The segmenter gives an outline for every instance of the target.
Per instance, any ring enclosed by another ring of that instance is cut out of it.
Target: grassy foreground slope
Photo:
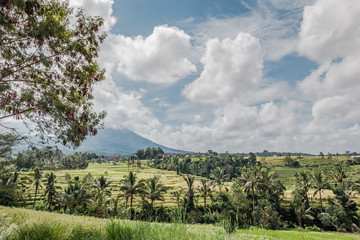
[[[345,233],[323,232],[312,232],[305,230],[276,231],[257,229],[252,229],[248,230],[240,229],[230,234],[225,233],[224,229],[220,226],[206,225],[194,225],[174,223],[168,224],[121,220],[109,220],[90,217],[68,215],[56,213],[42,212],[25,209],[11,208],[0,206],[0,239],[86,239],[170,239],[174,240],[181,239],[252,239],[337,239],[360,239],[357,235]]]

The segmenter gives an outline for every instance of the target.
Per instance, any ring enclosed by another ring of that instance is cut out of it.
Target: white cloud
[[[263,60],[263,52],[260,45],[259,40],[253,37],[250,34],[240,33],[234,40],[227,38],[223,40],[216,39],[212,39],[207,42],[206,48],[206,52],[201,61],[204,67],[200,77],[185,87],[182,92],[184,96],[194,101],[209,103],[217,103],[229,100],[240,94],[259,83],[262,76]]]
[[[158,128],[162,125],[157,118],[153,116],[152,112],[142,104],[141,100],[142,96],[142,92],[126,92],[115,84],[109,77],[104,81],[99,83],[94,93],[95,99],[95,110],[100,111],[105,110],[107,114],[105,121],[105,126],[109,128],[127,128],[141,135],[143,133],[150,132],[153,128]]]
[[[164,25],[155,27],[153,33],[147,37],[139,36],[133,38],[120,35],[110,35],[106,44],[109,45],[108,50],[104,55],[110,55],[113,61],[117,66],[117,71],[124,74],[133,81],[144,81],[157,84],[170,85],[196,71],[196,67],[190,61],[187,57],[191,49],[190,37],[183,31],[175,27],[169,27]]]
[[[215,118],[209,123],[196,123],[182,124],[179,128],[167,127],[166,132],[157,130],[152,132],[149,136],[151,139],[175,148],[185,149],[195,151],[204,151],[211,149],[218,151],[242,152],[257,151],[264,149],[271,149],[285,151],[295,150],[296,146],[294,136],[298,135],[299,131],[296,124],[296,109],[298,109],[298,103],[290,101],[285,104],[276,105],[274,102],[268,102],[259,106],[246,106],[235,100],[218,107],[215,111]]]
[[[301,28],[299,46],[299,53],[321,63],[338,58],[342,58],[354,54],[359,55],[360,35],[360,26],[358,23],[357,19],[360,14],[360,2],[357,0],[348,0],[344,1],[338,0],[319,0],[314,5],[305,7]]]
[[[201,47],[208,39],[215,38],[235,38],[237,33],[242,32],[248,33],[259,39],[265,54],[265,60],[270,61],[278,61],[284,56],[293,53],[297,50],[299,27],[299,23],[301,20],[303,7],[315,1],[313,0],[258,0],[257,3],[258,7],[254,8],[250,7],[251,13],[239,16],[225,17],[220,19],[212,18],[205,22],[195,25],[194,31],[192,30],[197,43]],[[274,6],[276,10],[286,11],[286,13],[280,14],[274,10]]]
[[[115,2],[112,0],[70,0],[70,6],[76,8],[84,8],[86,14],[93,16],[99,16],[103,18],[104,20],[104,29],[105,31],[109,31],[116,22],[116,18],[111,14],[113,14],[112,5]]]
[[[318,62],[321,66],[302,81],[298,83],[298,89],[303,93],[305,98],[309,99],[312,103],[312,114],[313,120],[306,123],[302,124],[302,134],[299,140],[305,148],[312,149],[327,149],[322,151],[344,151],[354,147],[354,143],[360,140],[356,136],[359,132],[360,113],[358,109],[360,102],[359,91],[360,93],[360,84],[359,80],[360,72],[360,26],[357,19],[360,14],[360,2],[355,0],[349,0],[345,1],[337,0],[318,0],[314,5],[305,7],[299,40],[298,50],[300,54]]]

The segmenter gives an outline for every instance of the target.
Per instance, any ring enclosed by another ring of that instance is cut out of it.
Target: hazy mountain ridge
[[[89,137],[74,151],[83,152],[94,152],[98,154],[110,155],[113,154],[130,154],[135,152],[139,149],[144,149],[148,147],[158,147],[162,148],[165,153],[185,153],[186,151],[169,148],[153,142],[127,129],[113,129],[108,128],[104,129],[101,129],[96,136]]]

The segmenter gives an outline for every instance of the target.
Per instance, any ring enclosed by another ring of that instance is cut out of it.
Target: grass
[[[291,239],[337,239],[341,240],[352,239],[360,239],[357,235],[347,233],[325,232],[313,232],[306,230],[293,229],[293,230],[274,231],[255,228],[237,230],[231,234],[227,234],[221,226],[208,225],[204,224],[187,225],[178,223],[153,223],[137,221],[100,219],[91,217],[76,216],[54,213],[15,208],[4,207],[0,206],[0,239],[16,240],[27,239],[94,239],[103,239],[107,240],[118,239],[140,239],[144,240],[169,239],[175,240],[220,239]]]

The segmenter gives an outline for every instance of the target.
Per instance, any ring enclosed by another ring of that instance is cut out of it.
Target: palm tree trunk
[[[204,207],[206,210],[206,194],[204,194]]]
[[[255,204],[255,197],[254,192],[254,188],[252,185],[252,193],[253,205],[253,209],[252,209],[254,212]]]
[[[133,198],[133,194],[131,194],[130,197],[130,210],[132,210]]]
[[[319,191],[320,201],[321,213],[323,210],[322,201],[321,190]]]
[[[152,219],[153,212],[153,209],[154,201],[155,200],[151,199],[150,213]]]
[[[38,189],[38,185],[36,185],[35,192],[34,200],[33,204],[33,208],[35,208],[36,198]]]

